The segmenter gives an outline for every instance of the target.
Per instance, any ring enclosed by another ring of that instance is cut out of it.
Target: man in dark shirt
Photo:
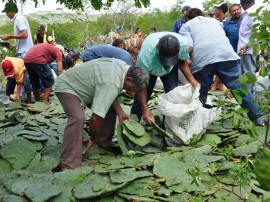
[[[241,23],[242,20],[241,15],[241,6],[238,4],[233,4],[229,9],[230,15],[233,17],[227,21],[224,25],[224,30],[230,42],[233,47],[234,51],[237,52],[237,47],[239,36],[239,30]]]
[[[184,16],[187,11],[190,10],[191,7],[189,6],[184,6],[182,9],[182,17],[176,20],[174,24],[174,26],[172,30],[172,32],[179,33],[180,30],[182,26],[185,22],[185,18]]]

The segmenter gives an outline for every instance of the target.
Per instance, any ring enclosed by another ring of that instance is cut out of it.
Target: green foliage
[[[208,16],[209,14],[209,13],[213,7],[215,5],[219,4],[223,2],[226,2],[228,5],[229,7],[230,3],[228,0],[225,1],[221,0],[206,0],[202,3],[203,7],[203,8],[205,12],[205,16]]]

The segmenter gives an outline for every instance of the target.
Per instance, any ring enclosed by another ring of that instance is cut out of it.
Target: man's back
[[[191,70],[193,73],[199,71],[206,65],[229,60],[235,60],[239,59],[239,58],[234,51],[226,36],[221,23],[215,19],[208,17],[198,16],[184,24],[181,29],[180,34],[184,36],[188,40],[188,44],[193,47],[192,58]]]
[[[83,62],[86,62],[95,59],[104,57],[113,58],[119,59],[125,62],[130,65],[132,65],[132,59],[131,54],[123,49],[109,45],[92,45],[94,46],[90,46],[83,52],[82,57]]]

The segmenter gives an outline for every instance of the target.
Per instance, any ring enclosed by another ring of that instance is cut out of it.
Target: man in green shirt
[[[123,89],[134,92],[141,92],[148,86],[149,76],[145,70],[139,67],[131,66],[120,60],[113,58],[100,58],[82,64],[65,72],[56,79],[55,87],[54,89],[58,98],[59,99],[68,118],[67,124],[64,133],[62,152],[60,158],[60,166],[62,170],[74,168],[81,166],[82,162],[82,138],[84,122],[84,113],[83,106],[91,107],[93,114],[90,120],[90,134],[92,143],[87,144],[89,149],[94,143],[103,148],[109,148],[112,144],[112,138],[114,134],[116,119],[117,114],[120,123],[126,119],[130,119],[130,116],[124,113],[117,99],[117,97]]]
[[[136,114],[140,120],[142,115],[144,119],[146,123],[151,124],[151,120],[155,117],[153,115],[147,106],[147,103],[150,98],[154,88],[157,78],[160,77],[164,87],[165,93],[166,93],[178,86],[178,68],[184,72],[188,72],[189,68],[189,47],[185,39],[180,35],[176,33],[172,32],[158,32],[150,35],[145,39],[143,43],[138,56],[136,65],[142,67],[149,73],[150,77],[148,88],[141,93],[137,93],[134,98],[134,102],[131,110],[131,114]],[[185,75],[189,82],[195,87],[200,88],[200,84],[196,81],[191,73]]]

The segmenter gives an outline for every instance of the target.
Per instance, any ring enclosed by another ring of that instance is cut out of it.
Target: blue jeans
[[[164,87],[165,93],[167,93],[172,90],[176,87],[178,86],[178,68],[176,65],[171,71],[171,72],[165,75],[160,77]],[[142,114],[141,106],[138,95],[136,92],[134,99],[134,102],[132,106],[131,113],[132,114],[136,114],[140,121]],[[149,101],[151,97],[151,95],[155,86],[155,85],[157,78],[158,77],[150,74],[150,78],[148,87],[147,88],[147,101]]]
[[[245,54],[241,56],[240,57],[240,64],[242,71],[243,74],[247,72],[251,72],[254,76],[255,75],[256,69],[256,63],[253,55],[251,54]]]
[[[208,92],[213,80],[213,76],[216,74],[221,80],[227,88],[231,90],[240,89],[239,77],[242,73],[241,68],[238,62],[236,61],[225,61],[207,65],[200,71],[193,74],[196,80],[201,84],[200,95],[200,99],[203,104],[205,104],[207,98]],[[242,102],[241,107],[249,109],[248,116],[251,121],[252,121],[262,116],[264,114],[259,110],[259,106],[257,102],[255,102],[253,95],[249,89],[249,92],[247,96],[243,95],[242,98]]]

